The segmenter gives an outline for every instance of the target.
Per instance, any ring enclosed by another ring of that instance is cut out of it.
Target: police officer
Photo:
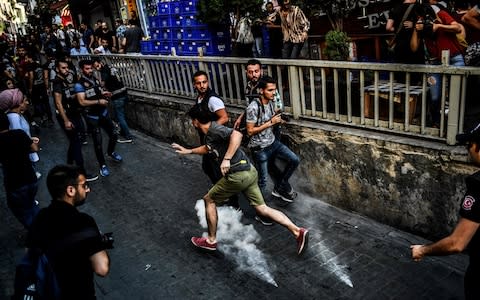
[[[460,218],[453,232],[448,236],[434,243],[423,245],[411,245],[412,257],[416,262],[428,255],[448,255],[461,252],[467,248],[469,249],[470,263],[466,271],[464,281],[465,299],[469,300],[480,299],[480,286],[477,279],[480,278],[480,231],[478,230],[480,223],[480,170],[475,173],[467,177],[466,182],[467,191],[461,202],[460,211]],[[475,128],[468,133],[457,135],[457,139],[460,144],[465,144],[471,160],[476,166],[480,166],[480,123]]]
[[[52,83],[52,88],[56,110],[58,123],[65,132],[69,140],[69,147],[67,153],[67,164],[75,164],[84,170],[84,161],[82,153],[82,143],[81,136],[84,131],[84,127],[81,115],[81,109],[75,97],[74,86],[74,79],[69,69],[68,63],[65,58],[61,58],[56,61],[56,76]],[[98,180],[98,174],[90,174],[86,176],[87,181]]]
[[[105,176],[110,176],[110,171],[106,164],[102,146],[102,137],[100,127],[105,130],[109,137],[107,152],[108,157],[117,163],[123,160],[121,156],[114,151],[117,140],[117,134],[115,131],[115,127],[111,119],[109,118],[107,106],[109,102],[107,99],[111,96],[110,92],[103,91],[99,81],[93,75],[93,62],[90,60],[83,60],[78,63],[82,73],[80,79],[75,85],[74,89],[77,96],[78,103],[84,108],[85,112],[86,122],[92,133],[93,142],[96,155],[100,168],[100,175]]]

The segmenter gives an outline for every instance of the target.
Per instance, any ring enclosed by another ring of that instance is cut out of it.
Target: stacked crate
[[[216,30],[212,31],[204,24],[198,22],[196,16],[198,0],[177,0],[175,1],[166,1],[158,3],[157,16],[149,16],[150,25],[151,49],[150,53],[169,54],[174,50],[176,55],[189,56],[197,56],[201,47],[204,55],[221,56],[226,56],[230,54],[230,39],[228,29]]]

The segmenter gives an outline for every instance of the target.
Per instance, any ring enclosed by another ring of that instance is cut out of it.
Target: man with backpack
[[[244,194],[258,215],[262,215],[287,228],[296,239],[298,255],[302,255],[307,248],[309,229],[299,227],[295,224],[283,213],[266,205],[257,183],[257,172],[247,156],[240,148],[240,143],[243,135],[238,131],[224,126],[210,120],[207,112],[203,110],[198,106],[194,106],[188,113],[195,128],[204,134],[204,143],[198,147],[189,149],[173,142],[172,146],[180,155],[196,154],[205,156],[209,152],[214,159],[215,165],[222,177],[213,186],[204,197],[206,217],[208,226],[208,236],[190,238],[193,245],[204,250],[211,251],[217,251],[217,241],[216,237],[218,216],[216,207],[225,203],[228,198],[240,192]]]
[[[45,255],[56,279],[57,287],[53,288],[51,282],[46,285],[38,284],[39,280],[46,283],[45,278],[40,278],[50,274],[38,275],[36,290],[40,293],[46,293],[46,299],[95,299],[95,290],[93,278],[94,274],[104,277],[109,273],[109,259],[106,249],[112,248],[113,239],[106,242],[105,236],[99,232],[96,222],[91,216],[78,211],[76,207],[83,205],[90,190],[83,171],[78,166],[64,165],[59,165],[51,169],[47,177],[47,186],[52,198],[51,204],[39,212],[33,223],[27,239],[27,247],[31,251]],[[44,268],[44,272],[48,273],[48,269]]]
[[[258,170],[258,184],[264,196],[266,195],[267,176],[270,173],[274,183],[274,188],[271,194],[276,197],[286,202],[293,202],[297,195],[289,183],[290,178],[300,163],[298,156],[294,153],[275,136],[273,128],[286,122],[282,118],[282,114],[277,111],[274,106],[274,102],[276,91],[276,81],[271,77],[263,76],[257,86],[259,93],[259,99],[251,102],[247,108],[246,113],[246,131],[251,138],[248,147],[249,147]],[[281,160],[286,164],[282,171],[276,166],[275,161],[277,158]]]

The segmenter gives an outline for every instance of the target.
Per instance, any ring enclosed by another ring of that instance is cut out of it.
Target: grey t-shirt
[[[220,125],[215,122],[211,122],[210,127],[205,137],[205,144],[209,150],[209,154],[213,157],[215,162],[217,163],[217,167],[219,168],[222,161],[228,148],[230,141],[230,137],[234,129]],[[230,169],[229,173],[233,173],[241,171],[245,171],[250,169],[250,163],[246,154],[245,154],[239,147],[233,156],[230,161]]]
[[[140,27],[134,26],[133,27],[127,28],[125,32],[126,44],[126,52],[132,52],[136,53],[140,52],[140,40],[141,42],[143,35],[144,37],[143,31]]]
[[[271,101],[262,108],[257,105],[262,102],[252,101],[248,106],[246,110],[246,122],[257,124],[254,126],[259,126],[269,121],[274,116],[275,112],[273,103]],[[252,136],[248,145],[249,148],[258,147],[264,148],[270,146],[274,142],[275,138],[272,127],[270,127],[257,134]],[[261,110],[259,114],[259,109]]]

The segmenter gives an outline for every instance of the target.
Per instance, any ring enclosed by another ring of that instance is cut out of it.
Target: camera
[[[289,116],[284,114],[281,110],[279,110],[274,114],[276,115],[280,115],[281,119],[286,122],[289,122],[290,121],[290,117]]]
[[[113,246],[114,239],[113,236],[113,232],[108,232],[110,233],[106,233],[102,234],[101,239],[102,237],[102,242],[106,248],[107,249],[111,249],[115,248]]]

